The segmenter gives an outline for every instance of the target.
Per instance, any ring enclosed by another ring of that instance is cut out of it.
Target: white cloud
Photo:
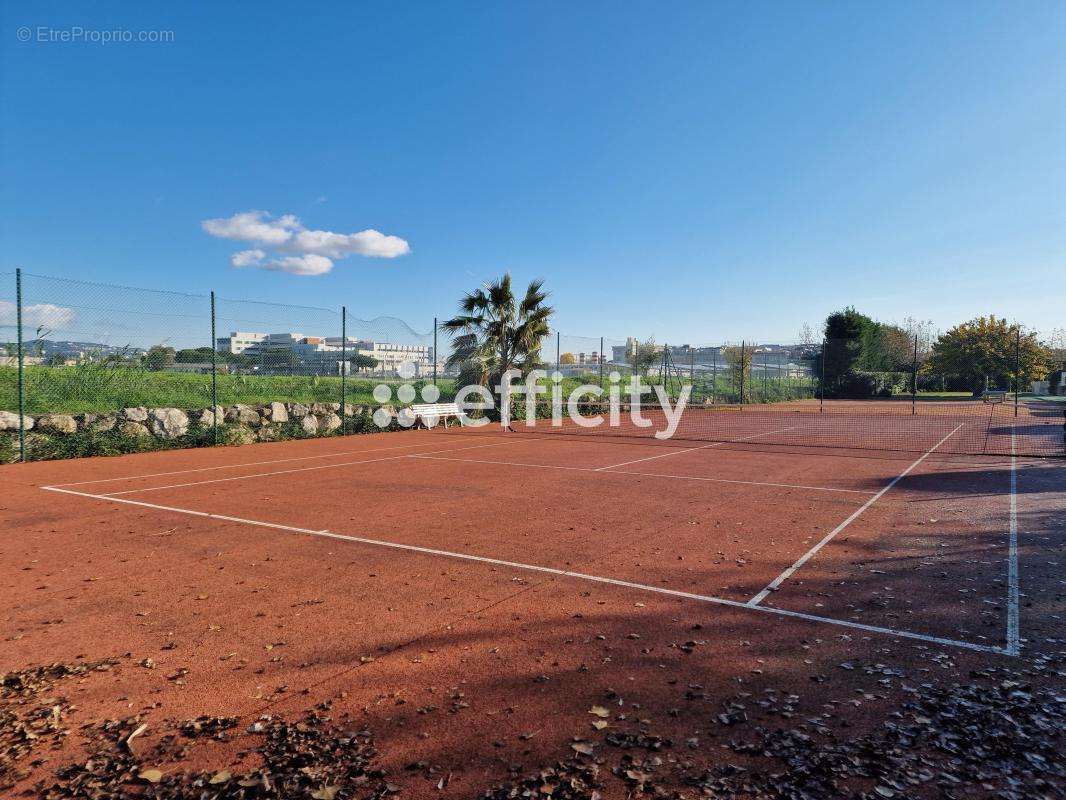
[[[311,254],[306,255],[285,257],[261,265],[265,269],[276,271],[282,271],[297,275],[320,275],[328,273],[333,267],[333,261],[327,257]]]
[[[235,267],[242,267],[255,266],[266,257],[265,251],[258,249],[252,249],[248,250],[240,251],[231,256],[231,265]]]
[[[275,218],[265,211],[246,211],[229,217],[204,220],[201,224],[206,233],[216,237],[246,242],[257,247],[235,253],[231,258],[231,264],[236,267],[257,267],[303,275],[321,275],[330,271],[335,260],[340,260],[352,255],[381,258],[393,258],[410,253],[410,246],[404,239],[371,229],[348,234],[306,228],[295,216],[290,214]],[[273,260],[267,261],[268,253],[261,248],[273,249]]]
[[[24,331],[31,332],[39,328],[52,330],[66,328],[71,325],[75,317],[75,311],[71,308],[47,304],[34,304],[23,307],[22,321]],[[7,326],[17,326],[17,308],[15,302],[0,300],[0,325]]]
[[[269,246],[276,246],[284,243],[292,237],[293,231],[301,227],[297,218],[292,215],[285,215],[277,219],[270,219],[266,211],[249,211],[235,214],[228,218],[216,218],[203,221],[202,226],[205,231],[215,237],[242,241]]]

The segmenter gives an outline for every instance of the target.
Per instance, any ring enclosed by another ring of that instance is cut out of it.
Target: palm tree
[[[540,365],[541,342],[549,333],[549,319],[554,309],[543,304],[549,295],[543,291],[543,280],[531,281],[520,303],[513,292],[511,275],[507,273],[500,280],[491,282],[464,296],[460,304],[461,314],[444,322],[442,327],[453,339],[453,351],[446,363],[447,368],[459,367],[459,385],[478,384],[491,388],[499,383],[503,372],[517,368],[524,375]]]

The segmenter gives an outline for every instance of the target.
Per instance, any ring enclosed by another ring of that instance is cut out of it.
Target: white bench
[[[417,427],[420,420],[422,425],[427,428],[434,426],[437,420],[442,420],[446,430],[448,417],[456,417],[462,427],[464,415],[455,402],[449,403],[413,404],[410,408],[414,416],[415,427]],[[426,421],[432,417],[432,423]]]
[[[983,402],[987,404],[1003,403],[1006,399],[1007,393],[1005,390],[987,390],[983,392],[982,397]]]

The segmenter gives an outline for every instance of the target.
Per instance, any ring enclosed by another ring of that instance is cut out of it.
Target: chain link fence
[[[152,433],[173,447],[225,443],[253,428],[256,439],[379,430],[372,413],[383,406],[395,409],[416,399],[454,398],[457,371],[446,368],[451,342],[435,318],[417,326],[395,317],[359,318],[342,305],[328,308],[253,301],[220,295],[157,291],[16,272],[0,273],[0,444],[16,450],[4,458],[27,458],[27,439],[44,431],[109,435],[122,429],[134,437]],[[1053,430],[1060,408],[1025,395],[1038,374],[1027,335],[1018,327],[1013,340],[998,352],[968,356],[948,370],[939,358],[927,332],[894,336],[871,348],[851,339],[792,343],[740,340],[695,344],[657,343],[654,338],[584,337],[552,330],[541,342],[540,361],[545,370],[558,372],[567,393],[590,385],[605,390],[614,385],[624,397],[636,379],[674,399],[685,393],[691,407],[850,415],[858,433],[872,416],[1015,418],[995,439],[966,445],[971,451],[1063,454],[1062,436]],[[713,425],[694,422],[690,429],[696,438]],[[854,436],[853,446],[868,446],[869,437]],[[57,455],[81,453],[68,448]]]

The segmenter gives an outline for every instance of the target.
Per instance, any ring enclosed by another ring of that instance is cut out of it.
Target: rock
[[[77,431],[77,424],[75,419],[72,415],[56,414],[48,414],[37,417],[36,426],[39,430],[51,433],[69,434]]]
[[[19,428],[19,417],[17,413],[5,411],[0,411],[0,431],[17,431]],[[34,424],[34,419],[28,415],[25,419],[25,429],[28,430],[32,428]]]
[[[113,430],[117,422],[117,418],[115,414],[92,415],[96,418],[90,422],[87,418],[91,415],[86,415],[85,423],[85,427],[92,432],[104,432]]]
[[[311,414],[307,414],[301,418],[300,425],[304,432],[313,435],[317,435],[319,424],[317,418]]]
[[[278,402],[271,402],[265,408],[265,416],[275,423],[282,423],[289,421],[289,415],[284,403]]]
[[[342,423],[341,418],[336,414],[331,413],[324,417],[319,424],[319,431],[322,433],[329,433],[334,431],[341,427]]]
[[[204,409],[194,414],[195,421],[202,427],[207,428],[211,427],[215,424],[216,416],[220,425],[224,420],[224,413],[221,406]]]
[[[189,420],[185,412],[175,408],[156,408],[149,413],[151,430],[157,437],[164,439],[176,439],[188,432]]]
[[[310,411],[307,405],[300,403],[290,403],[288,409],[289,416],[295,419],[299,419],[307,416],[310,412]]]
[[[237,404],[225,411],[225,421],[232,422],[251,427],[258,427],[262,422],[262,418],[257,410],[249,406],[241,404]]]
[[[147,437],[151,435],[149,430],[144,424],[130,421],[122,422],[118,427],[118,430],[122,435],[133,438]]]
[[[226,441],[232,444],[239,445],[251,444],[256,441],[256,435],[254,431],[244,426],[232,426],[226,429],[228,430]]]
[[[255,439],[260,442],[267,442],[279,440],[279,431],[277,427],[272,425],[263,425],[258,429]]]
[[[135,407],[133,408],[124,408],[122,411],[122,415],[125,420],[133,422],[146,422],[148,419],[148,412],[146,408],[142,407]]]

